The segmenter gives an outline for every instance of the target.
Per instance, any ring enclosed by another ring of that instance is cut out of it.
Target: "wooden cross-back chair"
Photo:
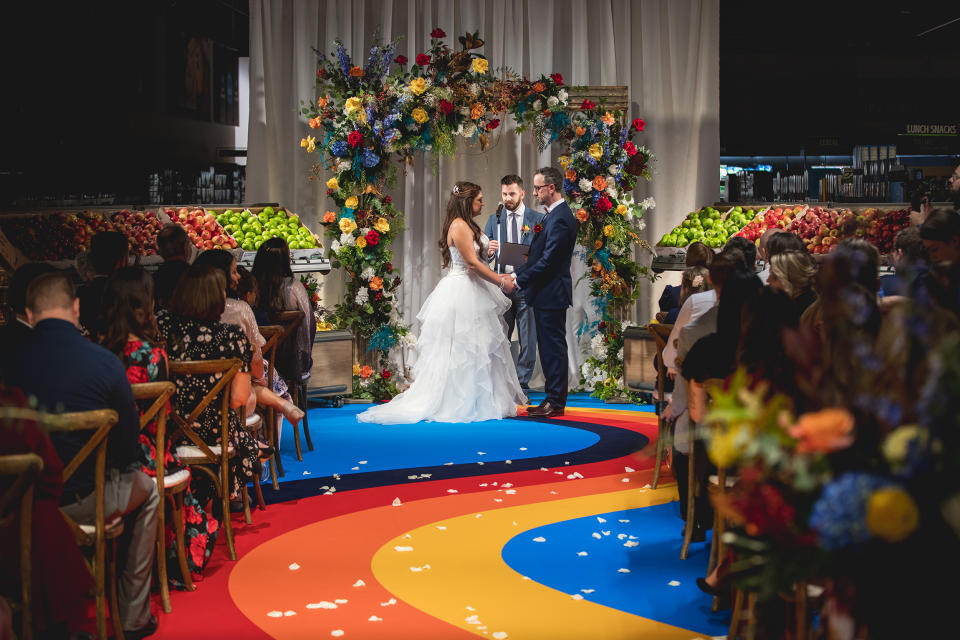
[[[264,325],[259,327],[259,331],[266,341],[261,350],[266,363],[266,388],[273,391],[276,374],[275,365],[277,349],[286,336],[291,334],[295,325],[288,328],[281,325]],[[284,475],[279,449],[279,441],[278,424],[275,407],[267,407],[262,418],[259,428],[265,436],[264,441],[274,448],[274,454],[269,461],[272,485],[275,491],[279,489],[278,476]]]
[[[192,444],[178,446],[177,453],[182,462],[206,474],[211,479],[221,500],[223,511],[223,526],[226,534],[229,557],[232,561],[237,559],[230,517],[230,475],[229,460],[238,454],[230,444],[229,432],[230,386],[234,377],[240,371],[241,363],[240,359],[221,359],[223,360],[169,361],[168,370],[172,378],[202,375],[221,375],[219,379],[188,415],[184,417],[175,407],[172,414],[177,425],[172,437],[181,432]],[[194,427],[200,414],[220,396],[220,445],[209,445],[195,432]],[[242,491],[245,518],[249,524],[251,520],[246,491]]]
[[[32,532],[32,517],[37,477],[43,469],[43,460],[35,453],[24,453],[0,456],[0,476],[5,479],[2,485],[6,487],[0,495],[0,528],[11,527],[18,524],[20,544],[19,554],[21,595],[19,603],[14,603],[21,611],[21,628],[20,639],[25,640],[33,640],[33,629]]]
[[[287,384],[295,405],[305,412],[300,424],[303,429],[308,450],[313,451],[313,446],[308,426],[306,388],[304,375],[310,373],[301,371],[298,366],[294,372],[293,379],[287,379]],[[271,321],[283,327],[284,332],[278,344],[278,348],[282,345],[289,343],[297,327],[303,320],[304,312],[299,310],[293,310],[271,314]],[[295,425],[293,430],[297,460],[302,462],[302,451],[300,441],[299,429]]]
[[[666,446],[669,432],[669,424],[662,417],[663,409],[665,405],[664,388],[667,372],[663,359],[663,352],[673,328],[674,324],[652,324],[648,326],[648,330],[656,345],[657,355],[657,376],[655,406],[658,423],[658,434],[656,459],[652,484],[653,489],[658,487],[662,464],[667,452]]]
[[[166,435],[167,411],[168,403],[175,390],[175,385],[168,381],[131,384],[134,398],[139,401],[153,400],[152,405],[140,414],[140,428],[142,432],[155,418],[157,425],[155,441],[157,454],[156,467],[156,480],[160,502],[157,533],[157,556],[158,576],[161,592],[161,601],[164,611],[169,614],[172,610],[167,577],[165,533],[165,512],[166,498],[170,498],[171,512],[173,517],[177,556],[184,585],[189,592],[194,589],[186,558],[184,542],[183,494],[189,485],[190,471],[184,469],[167,476],[164,461],[167,440]]]
[[[78,524],[64,513],[64,517],[81,547],[94,547],[92,572],[94,579],[97,631],[99,639],[107,639],[105,602],[106,598],[105,581],[109,581],[110,596],[109,601],[114,637],[123,639],[123,631],[117,604],[115,542],[124,530],[123,519],[119,517],[109,522],[105,521],[104,493],[105,489],[107,440],[110,431],[118,421],[118,412],[108,409],[40,416],[43,424],[49,432],[70,432],[93,431],[94,433],[77,454],[65,466],[62,477],[65,483],[88,457],[95,452],[95,513],[93,526]],[[107,562],[107,543],[110,547],[110,563]]]

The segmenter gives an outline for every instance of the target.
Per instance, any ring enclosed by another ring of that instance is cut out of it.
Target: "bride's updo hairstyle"
[[[481,190],[479,185],[466,181],[458,181],[453,188],[446,209],[445,219],[439,244],[441,251],[443,269],[447,268],[451,260],[449,246],[447,242],[448,232],[453,221],[458,218],[464,220],[473,232],[474,240],[479,246],[481,231],[473,219],[473,201]]]

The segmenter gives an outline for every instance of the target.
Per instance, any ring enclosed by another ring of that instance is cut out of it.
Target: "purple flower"
[[[339,41],[335,41],[336,53],[340,63],[343,74],[349,77],[349,71],[351,67],[351,58],[347,53],[342,43]]]

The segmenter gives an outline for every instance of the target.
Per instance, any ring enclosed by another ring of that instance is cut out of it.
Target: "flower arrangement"
[[[355,363],[353,369],[353,379],[354,397],[372,399],[376,401],[387,401],[399,393],[396,378],[388,368],[375,369],[368,365],[362,365]]]
[[[570,118],[568,113],[569,95],[561,74],[555,73],[548,76],[542,76],[536,81],[515,78],[510,82],[504,83],[506,91],[511,97],[511,105],[509,110],[517,124],[515,130],[518,134],[530,129],[539,150],[543,151],[551,143],[557,140],[563,131],[570,123]]]
[[[581,367],[580,387],[589,391],[593,397],[605,400],[610,398],[626,396],[635,404],[643,404],[650,401],[650,395],[631,391],[625,393],[624,380],[623,343],[623,332],[631,323],[620,324],[617,320],[599,321],[596,327],[597,331],[591,338],[589,356]]]

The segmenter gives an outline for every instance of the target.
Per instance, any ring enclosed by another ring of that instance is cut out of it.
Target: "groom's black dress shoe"
[[[546,401],[543,405],[537,408],[528,410],[528,415],[534,417],[548,418],[558,416],[564,416],[564,408],[555,406]]]

